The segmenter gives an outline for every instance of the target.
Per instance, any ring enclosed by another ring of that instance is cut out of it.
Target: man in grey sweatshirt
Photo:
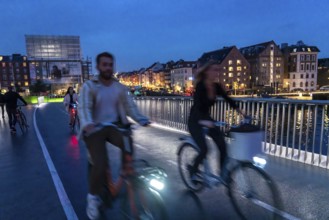
[[[87,196],[87,214],[90,219],[97,219],[99,215],[98,208],[102,202],[99,196],[102,190],[103,184],[107,174],[108,164],[106,145],[106,141],[122,149],[124,148],[124,141],[122,135],[115,129],[109,128],[101,132],[92,133],[96,124],[103,123],[113,123],[128,124],[127,115],[144,127],[150,123],[147,117],[143,116],[138,110],[136,105],[128,93],[128,89],[123,85],[113,78],[114,60],[114,56],[109,53],[105,52],[98,55],[96,59],[97,67],[99,72],[99,76],[97,80],[90,80],[84,83],[80,93],[78,111],[81,123],[80,137],[83,137],[88,149],[89,154],[93,163],[91,170],[91,175],[89,179],[89,193]],[[93,133],[87,136],[83,134]]]

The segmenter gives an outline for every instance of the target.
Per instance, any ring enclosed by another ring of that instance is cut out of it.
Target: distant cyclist
[[[73,104],[77,104],[78,100],[78,96],[75,92],[73,88],[74,87],[69,87],[64,98],[64,104],[68,112],[70,117],[69,120],[69,125],[71,126],[73,123],[73,116],[71,112],[71,110],[73,106]]]
[[[17,120],[16,115],[17,104],[18,100],[22,101],[26,106],[27,104],[26,102],[17,92],[13,91],[13,87],[11,86],[7,88],[9,91],[3,96],[5,96],[6,110],[8,115],[10,128],[11,128],[11,132],[15,133],[16,131],[15,125]]]
[[[2,93],[2,89],[0,92],[0,107],[2,111],[2,116],[3,120],[5,117],[4,116],[4,112],[5,98],[4,94]]]
[[[149,124],[149,120],[139,112],[135,103],[128,93],[128,88],[121,84],[113,77],[114,67],[114,56],[109,53],[105,52],[98,55],[96,59],[96,65],[99,72],[99,76],[97,80],[90,80],[84,83],[80,93],[78,111],[79,116],[81,123],[82,134],[87,134],[93,131],[97,123],[112,123],[124,125],[128,124],[127,116],[129,116],[141,125],[145,126]],[[93,163],[91,170],[89,182],[89,192],[87,196],[87,214],[90,219],[97,219],[99,215],[98,208],[102,202],[100,196],[107,173],[108,167],[108,160],[106,146],[106,141],[124,150],[125,143],[122,134],[115,129],[110,127],[100,132],[83,137],[86,144]]]
[[[210,114],[210,109],[216,102],[217,96],[222,96],[229,104],[232,108],[237,109],[238,112],[242,114],[233,100],[229,97],[227,95],[224,89],[216,82],[216,78],[220,70],[218,63],[212,61],[205,64],[199,71],[196,77],[196,87],[194,95],[194,103],[191,109],[188,123],[188,127],[192,137],[201,150],[196,157],[193,165],[189,166],[189,169],[192,180],[199,180],[199,172],[198,167],[206,156],[208,151],[208,148],[206,143],[206,139],[203,128],[205,127],[209,128],[208,134],[214,141],[220,152],[220,158],[219,158],[221,169],[221,175],[224,181],[226,178],[226,166],[227,154],[226,145],[223,133],[221,132],[219,128],[214,126],[214,120]]]

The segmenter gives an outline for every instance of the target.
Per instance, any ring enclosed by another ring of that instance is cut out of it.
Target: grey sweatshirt
[[[120,121],[123,123],[128,123],[127,116],[129,116],[138,123],[142,124],[148,121],[148,118],[142,115],[137,108],[137,107],[132,98],[128,93],[128,88],[123,85],[115,80],[110,86],[103,85],[100,81],[96,80],[90,80],[85,82],[81,90],[79,99],[78,112],[80,120],[81,126],[81,131],[89,124],[93,123],[110,122],[116,122]]]

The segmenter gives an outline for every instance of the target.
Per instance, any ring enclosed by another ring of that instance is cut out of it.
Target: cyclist
[[[13,87],[9,85],[8,89],[9,91],[3,96],[5,96],[6,110],[8,115],[10,128],[11,128],[11,132],[15,133],[16,131],[15,125],[17,120],[16,117],[17,101],[20,100],[25,104],[23,105],[27,105],[26,101],[20,96],[17,92],[13,91]]]
[[[194,160],[194,164],[188,167],[192,181],[201,181],[198,168],[200,164],[207,155],[208,148],[206,143],[206,139],[203,128],[208,127],[208,134],[214,141],[220,152],[220,159],[219,157],[221,172],[221,177],[225,183],[227,171],[225,167],[227,156],[226,144],[223,133],[221,132],[219,128],[214,126],[214,119],[211,118],[210,113],[210,108],[215,104],[217,96],[222,96],[229,104],[232,107],[242,114],[233,100],[228,96],[223,88],[217,83],[215,83],[218,76],[219,68],[220,68],[218,63],[214,61],[210,61],[201,67],[196,77],[196,87],[194,95],[194,103],[191,109],[188,122],[188,126],[191,136],[199,147],[200,151]]]
[[[69,120],[69,125],[72,126],[73,122],[73,117],[71,109],[72,109],[73,105],[73,104],[77,104],[78,100],[78,96],[75,92],[73,88],[74,87],[69,87],[64,98],[64,104],[68,112],[70,117]]]
[[[4,93],[3,95],[2,90],[0,90],[0,107],[2,111],[2,117],[4,120],[4,112],[5,98]]]
[[[145,116],[141,115],[132,99],[128,94],[128,88],[121,84],[113,77],[114,65],[114,56],[109,53],[105,52],[98,55],[96,59],[97,68],[99,72],[99,76],[97,80],[92,80],[88,81],[83,85],[79,99],[78,113],[81,121],[81,134],[87,146],[93,164],[90,175],[89,182],[89,192],[87,196],[87,214],[90,219],[97,219],[99,215],[98,208],[102,202],[99,196],[102,190],[103,184],[107,177],[108,162],[106,146],[107,141],[123,150],[124,146],[124,139],[121,133],[111,126],[96,133],[90,133],[95,129],[95,125],[99,123],[118,123],[124,125],[128,124],[127,116],[129,116],[143,126],[147,126],[150,122]],[[125,158],[122,158],[124,163]],[[132,140],[130,138],[130,145]]]

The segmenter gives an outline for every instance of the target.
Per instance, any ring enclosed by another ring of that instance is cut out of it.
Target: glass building
[[[81,63],[82,61],[82,56],[79,36],[71,36],[29,35],[25,35],[26,46],[26,50],[29,62],[31,80],[32,82],[39,79],[53,83],[60,83],[64,84],[71,83],[81,83],[82,67]]]

